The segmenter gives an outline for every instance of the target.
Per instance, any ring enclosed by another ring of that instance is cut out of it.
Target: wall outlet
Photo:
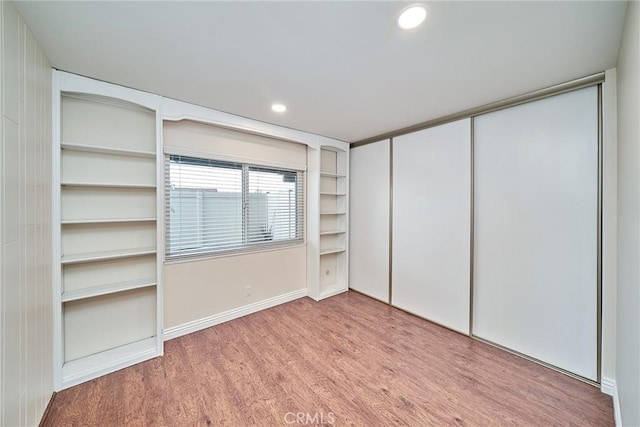
[[[245,296],[249,296],[251,295],[252,287],[250,286],[246,286],[245,289]]]

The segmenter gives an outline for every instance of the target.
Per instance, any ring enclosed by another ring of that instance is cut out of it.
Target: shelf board
[[[138,248],[98,252],[78,254],[68,255],[64,255],[60,261],[63,265],[98,261],[132,257],[147,255],[156,253],[156,247],[148,247],[146,248]]]
[[[326,230],[328,231],[324,231],[320,232],[320,236],[329,235],[333,235],[346,233],[346,231],[344,230]]]
[[[320,256],[325,255],[344,252],[347,251],[343,248],[339,248],[335,247],[337,248],[332,248],[320,249]]]
[[[68,302],[90,298],[98,296],[105,295],[137,289],[147,287],[156,286],[156,280],[152,278],[145,279],[142,279],[96,286],[82,289],[77,289],[63,292],[61,302]]]
[[[117,223],[140,222],[151,222],[156,221],[156,217],[149,217],[147,218],[133,218],[111,219],[86,219],[66,220],[62,220],[61,224],[65,225],[86,224],[102,224]]]
[[[118,155],[136,157],[151,158],[155,159],[157,153],[147,151],[107,147],[87,145],[70,142],[61,142],[61,148],[75,151],[90,152],[94,153]]]
[[[149,189],[155,189],[157,185],[153,184],[135,184],[113,183],[97,183],[75,182],[62,182],[61,185],[71,187],[82,187],[105,188],[116,188]]]
[[[320,215],[346,215],[346,212],[320,212]]]
[[[345,193],[329,192],[320,192],[320,195],[323,196],[346,196],[346,194]]]
[[[334,173],[326,172],[321,172],[320,175],[322,177],[342,178],[345,178],[346,176],[346,175]]]
[[[326,298],[348,291],[348,287],[347,284],[339,282],[334,282],[336,283],[324,284],[321,285],[321,291],[319,296],[321,300],[322,299]]]
[[[63,388],[70,387],[84,381],[106,374],[142,361],[150,359],[158,355],[157,340],[155,336],[101,352],[64,363],[62,370],[62,382]]]

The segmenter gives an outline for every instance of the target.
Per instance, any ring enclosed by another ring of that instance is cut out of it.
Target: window
[[[167,155],[165,160],[166,254],[168,259],[180,257],[235,251],[245,251],[302,242],[304,234],[304,184],[302,171],[289,170],[174,155]]]

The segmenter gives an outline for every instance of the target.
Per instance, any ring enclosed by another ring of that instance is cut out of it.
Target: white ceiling
[[[404,33],[395,26],[395,18],[407,2],[125,2],[20,2],[16,5],[54,67],[227,112],[351,142],[615,67],[626,7],[626,2],[424,2],[431,10],[425,26]],[[285,103],[289,109],[283,116],[272,112],[269,105],[277,101]]]

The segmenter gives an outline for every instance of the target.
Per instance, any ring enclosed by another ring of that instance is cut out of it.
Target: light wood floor
[[[164,356],[57,393],[43,425],[109,426],[140,425],[180,426],[197,425],[259,426],[282,425],[330,425],[381,426],[400,425],[423,426],[608,426],[613,425],[612,400],[596,388],[549,369],[425,321],[354,292],[350,292],[317,303],[305,298],[166,342]]]

